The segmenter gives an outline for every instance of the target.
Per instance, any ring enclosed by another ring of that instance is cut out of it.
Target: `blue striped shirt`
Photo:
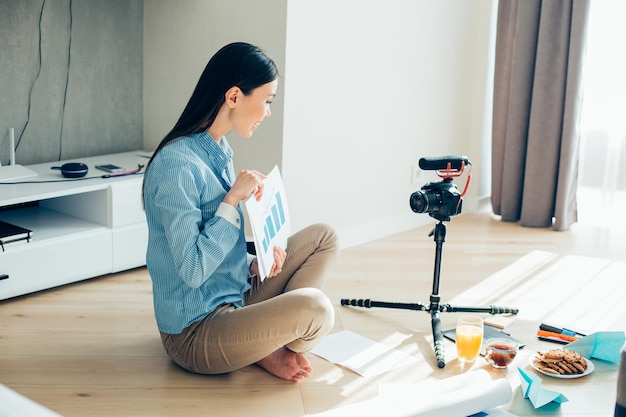
[[[165,333],[178,334],[192,323],[201,320],[222,304],[231,303],[238,307],[242,306],[244,293],[248,290],[249,261],[247,256],[241,204],[236,208],[222,201],[235,178],[232,159],[233,151],[224,137],[219,144],[206,132],[180,137],[162,148],[152,161],[145,177],[145,206],[149,234],[146,262],[153,284],[153,299],[156,319],[159,330]]]

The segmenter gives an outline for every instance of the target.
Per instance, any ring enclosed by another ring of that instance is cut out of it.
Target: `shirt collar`
[[[206,152],[208,157],[212,162],[219,172],[225,168],[230,161],[232,161],[233,155],[233,151],[225,137],[222,137],[219,145],[208,132],[200,132],[190,136],[196,136],[195,141]]]

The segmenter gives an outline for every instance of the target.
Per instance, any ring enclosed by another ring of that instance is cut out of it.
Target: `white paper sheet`
[[[365,377],[370,377],[375,376],[399,367],[417,363],[416,358],[403,352],[385,345],[373,341],[355,333],[346,330],[326,336],[311,352],[312,353],[329,361],[346,367]]]
[[[463,417],[500,406],[510,401],[512,397],[512,387],[506,379],[493,380],[485,370],[477,370],[461,376],[448,378],[438,385],[437,389],[430,389],[428,384],[433,382],[425,381],[418,384],[407,384],[404,388],[395,383],[392,391],[381,392],[380,397],[383,402],[390,402],[396,405],[387,416],[392,417],[427,417],[431,416],[444,417]],[[455,378],[463,379],[466,378],[463,383],[453,383]]]
[[[505,410],[499,408],[495,408],[495,409],[488,410],[484,412],[482,412],[476,413],[468,417],[518,417],[517,415]]]
[[[439,380],[428,380],[414,384],[387,384],[381,386],[379,397],[374,399],[312,415],[310,417],[354,417],[366,415],[383,415],[387,417],[464,417],[487,410],[494,411],[494,415],[511,415],[506,412],[498,413],[495,408],[510,401],[512,397],[512,388],[506,379],[493,380],[485,370],[476,370],[461,375]]]
[[[276,165],[265,179],[262,199],[258,201],[253,197],[248,198],[245,203],[253,235],[261,280],[265,279],[269,273],[274,262],[273,251],[276,245],[286,250],[288,237],[291,233],[291,226],[286,195],[279,169]]]
[[[61,415],[56,413],[29,399],[3,385],[0,384],[0,412],[0,416],[5,417],[22,417],[26,416],[31,417],[62,417]]]

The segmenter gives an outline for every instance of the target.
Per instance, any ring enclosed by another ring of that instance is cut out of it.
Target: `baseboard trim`
[[[427,214],[409,212],[403,214],[373,221],[367,224],[357,226],[338,230],[341,249],[348,248],[416,228],[437,222]],[[466,198],[463,202],[463,213],[480,213],[491,209],[490,196],[479,198]]]
[[[410,212],[409,213],[377,220],[370,222],[370,223],[350,228],[338,230],[341,249],[348,248],[409,230],[426,225],[435,221],[430,216],[422,214],[417,214]]]

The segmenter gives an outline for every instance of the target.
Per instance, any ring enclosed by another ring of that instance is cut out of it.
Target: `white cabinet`
[[[0,276],[4,277],[0,282],[0,300],[98,276],[144,265],[147,241],[147,227],[141,197],[143,175],[139,174],[105,178],[107,173],[97,170],[94,165],[110,163],[131,170],[148,162],[147,153],[140,151],[78,159],[71,162],[82,162],[88,165],[89,171],[85,179],[74,180],[62,178],[60,171],[49,169],[65,162],[60,162],[32,165],[27,167],[37,173],[38,177],[28,179],[30,183],[0,184],[0,219],[32,230],[33,238],[30,242],[6,247],[4,252],[0,251]]]

